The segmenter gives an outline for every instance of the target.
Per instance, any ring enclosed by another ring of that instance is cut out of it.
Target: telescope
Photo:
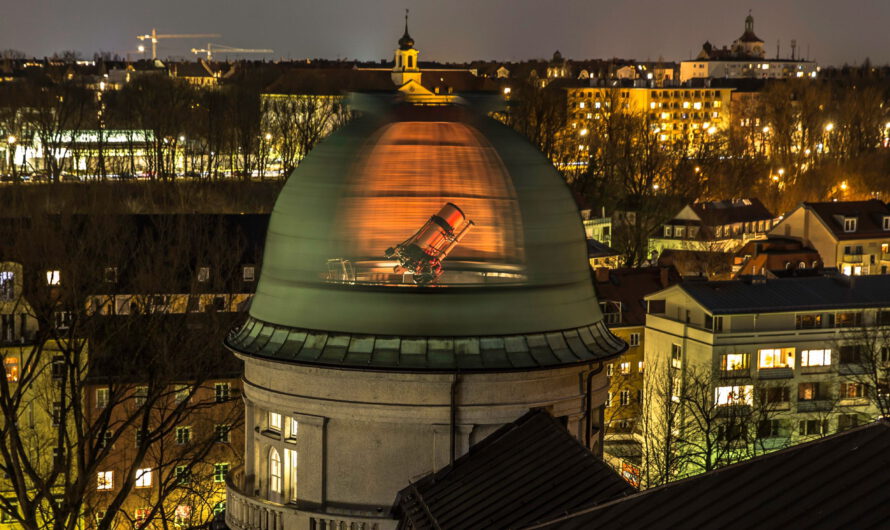
[[[414,283],[421,285],[426,285],[437,281],[443,271],[441,263],[461,240],[474,224],[457,205],[448,202],[434,215],[411,237],[398,245],[386,249],[384,256],[388,259],[397,259],[399,263],[393,270],[397,273],[411,272]]]

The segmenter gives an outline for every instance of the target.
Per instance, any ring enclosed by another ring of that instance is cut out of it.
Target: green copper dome
[[[618,354],[626,347],[605,329],[592,284],[582,222],[569,190],[547,159],[521,136],[494,120],[456,107],[397,107],[381,113],[367,112],[319,144],[292,174],[273,208],[257,290],[251,306],[249,323],[227,341],[237,351],[300,359],[308,347],[320,359],[324,346],[310,346],[322,334],[344,353],[358,349],[364,362],[388,340],[424,342],[419,348],[428,353],[435,339],[455,356],[462,339],[475,338],[477,354],[484,337],[497,338],[498,350],[508,357],[510,348],[523,350],[539,365],[586,361]],[[390,251],[410,248],[421,258],[440,257],[440,275],[427,283],[412,273],[412,261],[399,261]],[[419,253],[426,232],[443,237],[445,253]],[[543,361],[532,354],[530,335],[536,335],[553,358]],[[449,233],[450,223],[463,228],[462,234]],[[371,345],[356,346],[356,342],[371,337]],[[299,339],[299,344],[288,347],[286,341]],[[405,347],[395,344],[396,357]],[[564,360],[555,350],[568,351]],[[402,362],[397,357],[383,365]]]

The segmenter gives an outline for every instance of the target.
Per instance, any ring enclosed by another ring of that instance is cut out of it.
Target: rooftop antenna
[[[796,44],[796,39],[792,39],[791,42],[791,59],[795,61],[795,54],[797,43]]]
[[[777,48],[776,59],[778,60],[780,57],[780,39],[777,39]]]

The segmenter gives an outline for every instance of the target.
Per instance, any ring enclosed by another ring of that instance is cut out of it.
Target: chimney
[[[604,267],[600,267],[596,269],[596,281],[599,283],[605,283],[609,281],[610,277],[610,270]]]

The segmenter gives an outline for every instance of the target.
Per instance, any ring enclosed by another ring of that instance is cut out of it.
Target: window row
[[[12,272],[2,271],[0,274],[0,300],[3,300],[4,295],[11,299],[12,295],[12,289],[14,285],[14,276]],[[62,277],[61,270],[55,269],[49,269],[45,271],[46,286],[60,286],[62,282]],[[256,278],[256,267],[252,265],[241,267],[241,280],[245,282],[254,282]],[[103,281],[107,283],[116,283],[118,280],[118,267],[105,267],[103,270]],[[211,268],[206,266],[201,266],[196,269],[196,280],[201,283],[209,282],[211,277]]]
[[[138,468],[135,473],[135,478],[134,487],[139,488],[151,488],[153,484],[155,471],[151,468]],[[114,489],[114,471],[98,471],[97,476],[96,490],[100,491],[109,491]],[[226,462],[214,463],[212,478],[214,483],[220,483],[224,482],[229,471],[229,463]],[[189,483],[192,477],[191,469],[187,466],[177,466],[175,469],[175,474],[178,485],[185,485]]]

